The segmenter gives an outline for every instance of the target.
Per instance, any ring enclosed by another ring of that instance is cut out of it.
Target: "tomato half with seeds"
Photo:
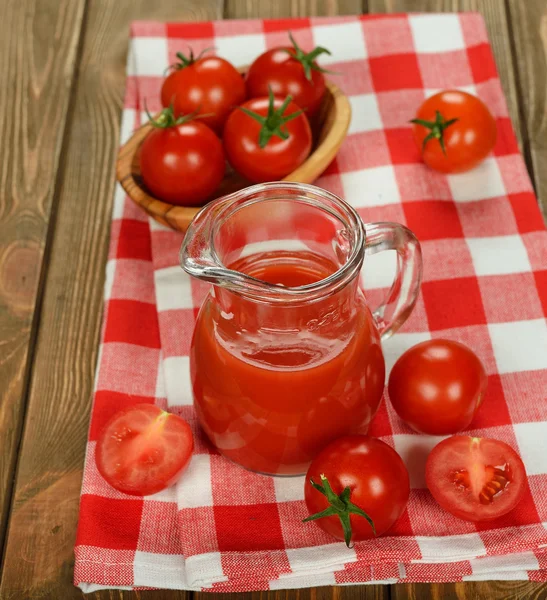
[[[176,415],[167,412],[152,404],[138,404],[118,412],[107,422],[98,439],[95,456],[98,471],[112,487],[126,494],[141,496],[157,493],[176,482],[189,463],[193,449],[193,438],[191,429],[187,422]]]
[[[426,462],[426,484],[434,498],[442,508],[461,519],[475,522],[495,519],[511,511],[522,500],[526,487],[526,474],[524,465],[518,454],[507,444],[498,440],[465,436],[452,436],[439,443],[431,452]]]
[[[495,120],[486,105],[476,96],[457,90],[447,90],[432,96],[424,101],[418,110],[416,118],[412,120],[414,138],[421,151],[424,162],[433,169],[445,173],[458,173],[467,171],[477,166],[493,149],[496,141],[497,129]]]

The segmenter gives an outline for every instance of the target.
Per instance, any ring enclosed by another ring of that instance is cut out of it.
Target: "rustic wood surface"
[[[40,307],[47,270],[47,240],[51,236],[63,161],[61,155],[65,139],[66,124],[72,93],[72,82],[77,60],[84,4],[83,0],[44,0],[40,2],[12,0],[2,3],[3,30],[0,41],[0,138],[3,142],[0,175],[0,387],[0,547],[4,539],[6,519],[12,496],[12,486],[18,446],[20,441],[29,381],[29,365],[32,361],[34,341],[38,331]]]
[[[186,0],[4,0],[2,4],[3,30],[0,40],[0,135],[5,147],[0,160],[0,307],[0,528],[1,568],[0,599],[12,600],[42,598],[61,600],[85,597],[72,584],[73,553],[81,477],[101,319],[102,297],[124,81],[129,22],[134,19],[185,20],[225,18],[303,16],[367,12],[479,10],[485,17],[510,111],[527,165],[545,212],[547,205],[547,0]],[[220,600],[247,600],[446,599],[547,599],[547,585],[527,582],[477,582],[457,584],[341,587],[215,596]],[[169,600],[194,598],[206,600],[207,595],[167,591],[136,592],[109,590],[87,596],[96,600]]]
[[[547,216],[547,0],[508,0],[508,18],[515,57],[515,74],[518,87],[521,124],[525,143],[523,149],[528,168],[533,181],[544,216]]]

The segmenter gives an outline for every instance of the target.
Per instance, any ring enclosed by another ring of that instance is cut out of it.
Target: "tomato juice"
[[[290,475],[302,474],[319,451],[335,438],[351,433],[365,433],[380,403],[383,391],[385,370],[379,335],[356,277],[338,291],[314,301],[282,306],[267,302],[259,302],[219,287],[213,288],[200,310],[193,339],[190,360],[195,407],[199,421],[210,440],[223,455],[253,471],[269,474]],[[339,267],[328,259],[310,252],[292,252],[274,251],[238,259],[228,267],[271,284],[294,287],[312,284],[332,275]]]

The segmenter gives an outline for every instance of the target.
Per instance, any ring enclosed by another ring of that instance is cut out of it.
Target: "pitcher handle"
[[[415,305],[419,292],[422,276],[422,256],[419,242],[413,233],[403,225],[389,222],[379,222],[366,225],[366,233],[365,254],[373,254],[387,250],[397,250],[397,269],[394,281],[384,302],[373,311],[373,316],[375,320],[382,340],[386,340],[401,327],[408,317]]]

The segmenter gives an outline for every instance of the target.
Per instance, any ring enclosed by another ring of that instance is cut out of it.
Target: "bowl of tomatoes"
[[[336,84],[324,78],[326,71],[317,64],[316,58],[329,50],[319,47],[306,54],[289,34],[292,46],[274,48],[262,54],[249,66],[237,68],[222,58],[212,55],[177,54],[178,62],[173,65],[162,86],[161,99],[164,109],[137,130],[119,151],[117,163],[117,178],[130,198],[159,223],[184,233],[202,206],[212,200],[259,182],[279,180],[310,183],[320,175],[334,158],[346,135],[351,120],[351,107],[348,99]]]

